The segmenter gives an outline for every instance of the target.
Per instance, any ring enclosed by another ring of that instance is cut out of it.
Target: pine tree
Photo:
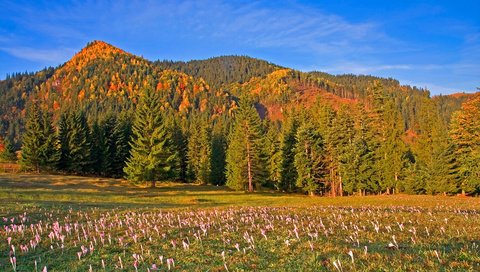
[[[417,175],[419,182],[425,184],[424,188],[426,193],[433,194],[443,193],[444,194],[452,194],[458,191],[457,179],[451,175],[456,169],[450,169],[456,165],[449,162],[450,158],[445,153],[449,146],[449,141],[447,132],[443,122],[439,117],[439,113],[435,110],[435,106],[431,100],[424,98],[422,106],[419,113],[419,129],[421,133],[412,147],[416,155],[416,163],[419,165],[415,168],[420,172]],[[438,191],[441,189],[448,191]]]
[[[212,143],[211,132],[206,119],[202,118],[198,118],[194,120],[191,126],[191,132],[188,143],[188,162],[190,170],[197,181],[204,184],[211,183],[211,170]]]
[[[78,174],[86,174],[91,170],[90,167],[92,163],[91,152],[90,132],[84,110],[73,109],[70,111],[65,112],[60,116],[59,127],[59,132],[60,148],[61,152],[59,164],[59,169],[68,172]]]
[[[312,124],[313,123],[306,121],[308,122],[302,124],[298,129],[296,137],[294,164],[297,174],[296,185],[304,191],[312,195],[316,194],[325,187],[325,178],[328,174],[328,170],[326,168],[325,159],[323,151],[323,144],[321,135]]]
[[[454,153],[460,165],[458,172],[460,184],[463,193],[474,194],[480,194],[480,93],[477,93],[470,99],[463,103],[461,109],[453,114],[451,121],[450,135],[453,141],[455,149]]]
[[[212,144],[211,167],[212,167],[211,174],[211,180],[212,184],[217,185],[222,185],[226,183],[226,156],[227,140],[225,124],[217,122],[214,125],[212,133]]]
[[[280,135],[279,127],[274,122],[267,122],[267,131],[265,137],[264,153],[266,156],[266,166],[268,174],[268,182],[272,185],[279,189],[281,184],[281,169],[282,157]]]
[[[115,147],[115,153],[112,162],[112,177],[119,177],[123,176],[123,170],[126,165],[126,162],[129,157],[130,153],[131,147],[129,143],[132,135],[132,124],[130,120],[130,115],[121,115],[117,120],[114,130]]]
[[[294,164],[294,160],[295,154],[294,150],[296,143],[296,136],[299,124],[298,123],[297,117],[295,112],[291,112],[291,113],[287,115],[283,124],[282,132],[281,136],[281,140],[280,171],[280,183],[278,186],[279,189],[289,191],[293,191],[295,188],[295,182],[297,179],[297,175],[296,170]]]
[[[264,178],[264,164],[262,156],[262,140],[261,121],[251,99],[245,96],[241,98],[240,105],[235,117],[235,121],[233,131],[230,136],[226,159],[227,167],[227,186],[237,190],[242,190],[246,189],[251,193],[255,185],[261,183]]]
[[[91,144],[91,171],[96,175],[103,175],[104,165],[104,161],[108,161],[108,158],[104,157],[106,145],[105,147],[105,135],[103,130],[101,126],[98,121],[95,121],[91,129],[91,133],[90,138],[92,139]]]
[[[383,143],[378,149],[379,155],[379,165],[381,176],[381,186],[382,190],[386,190],[387,194],[391,193],[391,189],[398,191],[401,183],[400,179],[405,165],[404,155],[406,151],[406,147],[401,137],[404,133],[404,125],[397,107],[396,109],[392,99],[386,101],[385,110],[382,115],[383,133],[382,137]]]
[[[363,104],[360,102],[357,108],[356,123],[356,127],[357,127],[354,139],[354,154],[355,160],[354,164],[355,178],[355,185],[354,190],[358,191],[361,195],[365,195],[366,192],[378,192],[379,186],[376,179],[375,166],[375,159],[374,148],[376,145],[374,135],[370,130],[367,113]]]
[[[100,148],[101,152],[102,160],[100,161],[101,169],[101,173],[105,176],[115,176],[115,167],[114,165],[115,161],[115,157],[117,153],[117,140],[118,136],[115,129],[117,121],[114,115],[110,113],[111,114],[107,114],[106,119],[102,122],[101,127],[101,131],[100,131],[102,139],[101,143],[104,146]]]
[[[151,186],[154,187],[157,180],[164,180],[174,177],[175,165],[178,160],[178,154],[171,136],[171,132],[168,128],[162,114],[161,105],[158,93],[157,93],[146,87],[136,109],[132,132],[131,149],[129,158],[124,169],[127,179],[136,182],[151,182]]]
[[[2,147],[0,151],[0,162],[15,162],[17,159],[16,152],[15,154],[15,149],[11,141],[7,138],[5,139],[4,139],[2,144],[0,144]]]
[[[59,159],[58,144],[53,125],[51,115],[48,111],[35,103],[32,103],[28,108],[26,119],[25,130],[23,137],[22,154],[21,163],[24,168],[37,171],[52,170]]]

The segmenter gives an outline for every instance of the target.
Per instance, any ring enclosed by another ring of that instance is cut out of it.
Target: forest
[[[157,182],[169,181],[192,182],[227,186],[235,190],[250,191],[266,188],[278,191],[330,196],[407,193],[413,194],[480,195],[480,93],[431,97],[429,90],[402,85],[396,80],[363,75],[332,75],[321,72],[303,72],[278,66],[268,62],[244,56],[224,56],[200,61],[180,62],[147,60],[100,41],[90,43],[65,64],[33,73],[21,73],[10,75],[0,82],[0,159],[4,162],[18,162],[25,171],[123,178],[137,184],[148,183],[154,188]]]

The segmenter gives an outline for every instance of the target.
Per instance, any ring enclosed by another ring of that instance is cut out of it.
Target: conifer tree
[[[281,165],[282,161],[281,142],[279,138],[280,130],[277,124],[273,122],[267,122],[267,131],[265,137],[265,148],[264,153],[266,156],[266,166],[268,174],[268,182],[274,186],[278,189],[281,189],[280,185],[281,177]]]
[[[178,154],[171,136],[171,132],[168,128],[165,122],[158,93],[154,92],[150,88],[146,88],[143,92],[136,110],[132,131],[131,147],[130,156],[126,164],[124,171],[127,179],[134,182],[151,182],[151,186],[154,188],[157,180],[165,180],[173,177]]]
[[[91,170],[94,174],[99,175],[104,175],[103,169],[104,165],[104,161],[108,161],[109,158],[104,157],[106,145],[105,147],[105,135],[103,129],[97,120],[95,121],[90,131],[91,131],[90,140],[91,138]]]
[[[130,154],[131,147],[129,143],[132,135],[132,124],[130,120],[130,115],[122,115],[117,118],[114,130],[115,148],[115,153],[112,162],[112,177],[119,177],[123,176],[123,170],[126,165],[126,162]]]
[[[233,130],[230,136],[226,160],[227,176],[227,186],[237,190],[243,190],[247,189],[250,193],[253,191],[255,185],[261,183],[264,176],[264,164],[262,156],[262,140],[261,121],[252,101],[249,97],[245,96],[240,99],[240,105],[235,117],[235,121]]]
[[[21,165],[27,169],[38,171],[52,170],[59,159],[58,144],[53,125],[51,115],[48,111],[35,103],[31,103],[28,108],[25,127],[25,132],[23,136],[22,154]]]
[[[386,102],[385,109],[382,116],[382,123],[384,127],[382,131],[382,136],[383,144],[378,148],[379,156],[379,168],[381,175],[380,183],[382,190],[386,190],[387,194],[391,193],[391,189],[398,191],[401,183],[400,180],[405,164],[404,155],[406,151],[406,147],[401,137],[404,133],[404,126],[399,111],[395,108],[394,101],[391,99]]]
[[[60,152],[61,150],[59,165],[59,169],[72,173],[79,174],[84,174],[89,172],[92,161],[91,160],[91,153],[90,131],[87,122],[86,116],[84,111],[80,109],[73,109],[63,113],[60,118],[59,124],[59,128]]]
[[[480,93],[477,93],[470,99],[463,103],[461,109],[453,114],[451,121],[450,135],[455,145],[455,149],[454,153],[460,165],[458,171],[460,186],[463,193],[474,194],[480,194]]]
[[[226,163],[227,133],[225,132],[226,128],[224,123],[216,122],[214,125],[212,133],[212,146],[211,167],[212,167],[211,174],[211,180],[212,184],[217,185],[222,185],[226,183]]]
[[[297,180],[297,176],[296,169],[294,165],[294,160],[295,154],[294,150],[296,143],[296,136],[299,124],[298,123],[297,117],[295,112],[290,112],[292,113],[287,114],[286,118],[283,124],[281,136],[281,153],[279,162],[280,164],[280,183],[278,186],[279,189],[289,191],[293,191],[295,187],[295,181]]]
[[[5,139],[4,139],[2,144],[2,149],[0,152],[0,162],[15,162],[17,159],[14,146],[13,145],[11,141],[7,138]]]
[[[315,194],[325,187],[325,178],[328,174],[328,170],[326,168],[325,158],[323,152],[323,144],[321,135],[312,124],[313,123],[306,121],[308,122],[302,124],[298,129],[296,137],[294,164],[297,173],[296,186],[311,195]]]
[[[211,132],[206,119],[202,118],[195,118],[191,126],[191,132],[188,143],[188,162],[190,170],[193,174],[196,180],[204,184],[211,182],[211,169],[212,143]]]

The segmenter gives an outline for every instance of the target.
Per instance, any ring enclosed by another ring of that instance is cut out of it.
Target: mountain
[[[49,68],[36,73],[24,74],[15,74],[0,82],[0,135],[12,139],[19,146],[23,123],[24,109],[28,101],[37,100],[42,101],[55,112],[55,116],[73,105],[87,109],[90,119],[106,111],[118,112],[133,109],[141,89],[148,86],[164,93],[164,105],[184,115],[197,111],[202,112],[207,111],[209,115],[216,116],[226,113],[235,108],[236,98],[243,92],[249,92],[257,97],[258,109],[262,116],[270,119],[281,120],[285,109],[308,107],[318,99],[339,109],[339,105],[353,105],[368,98],[368,90],[374,82],[380,82],[388,95],[394,100],[403,117],[406,130],[418,130],[418,114],[422,99],[436,104],[444,122],[448,124],[450,116],[469,95],[440,96],[430,99],[429,91],[413,87],[400,85],[398,81],[370,76],[342,75],[332,75],[321,72],[313,72],[305,73],[286,68],[261,60],[244,56],[225,56],[187,62],[159,61],[152,62],[124,51],[102,41],[93,41],[65,63],[55,68]]]

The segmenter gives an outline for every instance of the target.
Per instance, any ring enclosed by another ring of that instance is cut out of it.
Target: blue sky
[[[102,40],[151,60],[162,59],[183,60],[200,59],[221,55],[247,55],[267,60],[277,64],[305,71],[318,70],[336,74],[346,73],[365,74],[396,78],[402,83],[430,89],[433,94],[445,94],[462,91],[473,92],[480,86],[480,1],[475,0],[439,1],[359,1],[352,0],[320,1],[229,1],[213,0],[191,1],[137,1],[131,0],[99,1],[16,1],[0,0],[0,80],[8,73],[38,70],[46,66],[57,66],[68,60],[91,40]]]

